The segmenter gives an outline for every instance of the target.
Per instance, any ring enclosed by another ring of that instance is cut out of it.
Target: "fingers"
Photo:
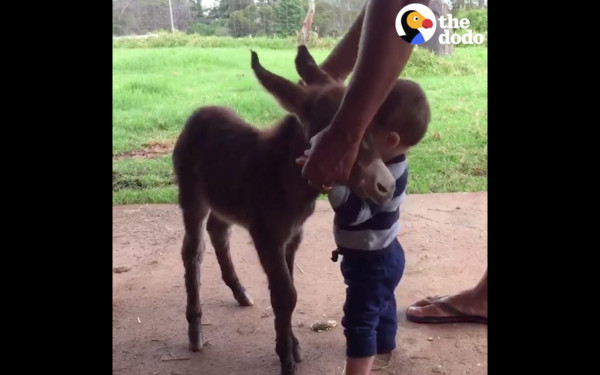
[[[327,193],[334,188],[332,187],[334,186],[328,186],[322,185],[321,188],[321,193]]]
[[[335,183],[332,179],[328,178],[326,179],[321,177],[320,181],[325,181],[323,182],[317,182],[317,180],[312,180],[308,179],[309,184],[323,193],[326,193],[330,191]]]
[[[309,184],[323,193],[327,193],[335,183],[335,181],[339,174],[339,166],[334,164],[330,157],[323,159],[323,153],[322,149],[318,157],[313,151],[317,149],[322,139],[326,133],[326,129],[324,129],[309,139],[310,148],[304,151],[304,156],[297,157],[296,162],[300,165],[302,165],[302,176],[307,178]]]
[[[314,181],[308,180],[308,184],[318,190],[322,194],[326,194],[334,187],[330,186],[320,185],[317,183],[312,182]]]
[[[305,156],[301,156],[296,159],[299,164],[303,165],[302,172],[301,171],[303,177],[307,178],[309,184],[321,191],[329,191],[335,183],[335,180],[338,173],[338,167],[334,165],[329,165],[329,163],[324,163],[311,159],[311,150],[305,150]]]
[[[316,134],[312,137],[311,137],[309,141],[311,146],[311,149],[313,149],[316,143],[322,138],[325,133],[327,129],[327,127]]]
[[[310,157],[311,151],[310,149],[306,149],[303,154],[303,156],[300,156],[295,159],[296,163],[299,165],[304,166],[306,163],[309,157]]]
[[[305,165],[308,159],[308,157],[306,156],[301,156],[297,158],[295,160],[298,165],[303,166]]]
[[[332,179],[331,178],[328,173],[324,170],[323,166],[310,161],[308,156],[301,156],[296,159],[297,163],[303,166],[301,173],[303,177],[307,178],[308,184],[313,187],[324,193],[329,191],[333,185],[333,181],[328,181]]]

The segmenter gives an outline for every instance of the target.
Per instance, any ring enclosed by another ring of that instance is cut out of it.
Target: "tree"
[[[274,30],[276,34],[286,36],[295,34],[302,22],[305,11],[300,0],[278,0],[273,7]]]
[[[253,4],[243,9],[231,12],[228,25],[232,36],[237,37],[254,35],[258,32],[259,26],[259,16],[257,6]]]
[[[253,0],[220,0],[218,8],[219,10],[219,14],[220,18],[229,18],[233,12],[242,10],[248,6],[254,4]]]
[[[315,13],[313,18],[313,22],[314,30],[318,33],[320,37],[331,36],[336,36],[340,35],[335,26],[333,20],[339,15],[338,10],[335,6],[328,2],[324,1],[316,1],[315,8]]]
[[[358,15],[365,4],[366,0],[318,0],[316,4],[315,18],[314,22],[317,32],[322,36],[340,36],[345,34]]]
[[[299,44],[306,44],[310,39],[310,34],[312,30],[312,26],[313,18],[315,11],[315,0],[308,0],[308,8],[307,13],[302,26],[299,36]]]
[[[190,0],[191,4],[190,8],[192,13],[192,16],[194,20],[200,20],[204,18],[204,15],[201,0]]]
[[[259,35],[269,35],[267,36],[273,35],[274,31],[273,24],[273,7],[266,3],[269,1],[264,1],[264,3],[259,3],[257,10],[259,19],[258,23],[259,25],[259,29],[257,33]]]
[[[113,0],[113,34],[119,35],[143,34],[161,29],[171,29],[168,0]],[[187,29],[188,25],[192,22],[192,17],[191,2],[187,0],[172,0],[172,7],[175,26],[179,29]]]
[[[452,11],[456,11],[460,9],[480,9],[486,7],[487,7],[487,1],[485,0],[452,0],[448,1],[452,4]]]
[[[448,27],[444,30],[438,22],[438,24],[434,34],[431,39],[426,42],[422,44],[422,47],[428,49],[432,51],[438,55],[443,56],[452,55],[454,51],[453,45],[449,44],[441,44],[439,40],[439,36],[444,33],[446,29],[451,36],[453,32],[452,29]],[[438,20],[441,16],[446,16],[451,13],[448,8],[447,3],[442,0],[431,0],[429,6],[432,11]]]
[[[172,0],[172,10],[173,14],[174,24],[176,28],[182,30],[186,30],[193,21],[193,14],[191,6],[192,4],[187,0]]]

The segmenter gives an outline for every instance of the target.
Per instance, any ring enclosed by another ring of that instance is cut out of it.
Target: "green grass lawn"
[[[205,105],[225,105],[234,109],[249,122],[260,127],[272,126],[284,113],[273,98],[260,87],[251,70],[249,48],[241,47],[217,48],[178,47],[174,48],[113,48],[113,170],[113,204],[146,203],[171,203],[176,201],[176,187],[173,183],[173,178],[170,154],[153,158],[116,157],[129,152],[144,149],[154,144],[170,144],[174,142],[187,118],[195,108]],[[456,48],[454,56],[445,58],[437,57],[424,50],[416,49],[402,77],[410,78],[421,84],[428,96],[432,109],[432,120],[427,136],[410,153],[411,172],[408,193],[487,191],[487,47]],[[294,69],[295,49],[263,49],[254,47],[266,69],[295,81],[299,79]],[[310,49],[318,63],[328,55],[328,50]]]

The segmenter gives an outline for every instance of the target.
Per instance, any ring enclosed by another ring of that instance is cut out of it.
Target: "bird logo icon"
[[[421,4],[410,4],[402,9],[398,14],[396,20],[396,29],[400,37],[407,42],[414,45],[422,44],[429,40],[433,35],[435,31],[436,21],[434,14],[429,8]]]

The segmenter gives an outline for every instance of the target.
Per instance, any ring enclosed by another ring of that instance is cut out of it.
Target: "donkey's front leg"
[[[201,322],[202,312],[200,297],[201,265],[205,246],[202,234],[202,226],[207,210],[197,210],[195,206],[194,209],[183,208],[183,213],[185,232],[182,248],[182,259],[184,264],[185,274],[185,284],[187,297],[186,316],[188,323],[188,334],[190,350],[195,351],[201,350],[203,346],[203,339]]]
[[[292,314],[296,304],[297,296],[287,264],[286,259],[284,245],[285,240],[280,240],[269,236],[266,231],[251,230],[251,235],[255,244],[261,263],[268,279],[271,301],[272,306],[275,318],[276,342],[276,352],[280,359],[282,375],[292,375],[296,373],[296,364],[293,353],[293,346],[291,324]]]
[[[301,227],[294,236],[290,239],[286,246],[285,253],[287,266],[293,283],[293,279],[295,263],[295,255],[298,248],[302,240],[303,232]],[[296,363],[302,362],[302,358],[299,341],[293,332],[293,329],[290,329],[293,347],[293,355]]]

